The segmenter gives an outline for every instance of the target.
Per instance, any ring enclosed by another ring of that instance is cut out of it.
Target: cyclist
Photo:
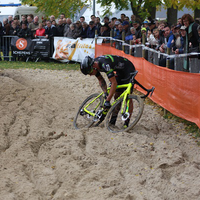
[[[96,76],[103,91],[105,95],[106,100],[104,104],[104,108],[108,110],[111,106],[110,101],[114,95],[114,99],[117,99],[121,94],[124,90],[125,89],[116,89],[117,85],[126,84],[130,82],[131,74],[131,73],[135,72],[135,68],[131,61],[123,57],[114,55],[104,55],[98,57],[94,59],[88,56],[85,57],[82,62],[80,66],[81,72],[85,75],[89,74],[90,75],[94,75]],[[104,72],[106,73],[108,78],[111,83],[111,86],[110,91],[108,96],[107,92],[107,85],[105,80],[101,74],[100,73],[100,72]],[[115,124],[117,116],[112,116],[110,123]],[[128,127],[129,121],[131,120],[127,119],[124,124],[125,127]],[[131,101],[130,104],[130,110],[133,110],[133,105]]]

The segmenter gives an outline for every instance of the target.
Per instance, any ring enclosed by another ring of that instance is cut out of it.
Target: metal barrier
[[[6,61],[13,60],[13,57],[11,51],[12,53],[11,48],[11,39],[16,36],[4,36],[0,38],[0,49],[2,53],[0,55],[0,60],[4,60]]]
[[[200,54],[198,53],[183,54],[175,55],[170,55],[162,53],[146,46],[141,44],[133,45],[128,44],[124,41],[122,40],[118,40],[111,37],[97,37],[104,39],[106,44],[108,42],[117,49],[122,50],[127,54],[130,54],[136,57],[143,57],[150,62],[156,65],[164,66],[163,65],[167,66],[168,62],[169,62],[169,66],[168,67],[172,68],[177,71],[188,71],[192,73],[200,73]],[[7,35],[0,38],[0,48],[1,52],[0,56],[0,60],[11,61],[15,61],[16,59],[12,54],[11,43],[11,39],[16,36],[7,36]],[[50,57],[51,59],[54,52],[54,38],[50,38]]]
[[[112,43],[116,44],[111,46],[115,46],[116,49],[123,50],[126,54],[130,54],[136,57],[143,57],[150,62],[156,65],[166,67],[173,69],[177,71],[186,71],[192,73],[200,73],[200,53],[194,53],[196,52],[185,54],[177,54],[171,55],[164,53],[162,53],[154,49],[147,47],[143,44],[131,45],[122,40],[118,40],[113,38],[106,37],[108,39],[112,40]],[[97,37],[100,38],[105,38],[105,37]],[[169,48],[168,51],[169,53]]]

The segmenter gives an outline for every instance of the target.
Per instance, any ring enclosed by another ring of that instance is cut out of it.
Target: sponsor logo
[[[13,51],[13,54],[16,55],[31,55],[31,52],[23,51]]]
[[[105,69],[106,67],[106,71],[110,71],[110,65],[108,64],[106,64]]]
[[[23,38],[21,38],[16,41],[16,45],[17,49],[22,50],[24,50],[27,46],[27,40]]]

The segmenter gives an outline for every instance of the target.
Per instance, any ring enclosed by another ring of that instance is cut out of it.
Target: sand
[[[167,120],[160,116],[155,108],[149,105],[145,105],[143,116],[134,129],[129,133],[111,133],[103,127],[87,128],[80,130],[75,130],[73,126],[73,119],[81,102],[92,93],[100,91],[96,78],[82,75],[79,71],[58,71],[22,69],[18,70],[1,70],[0,75],[0,180],[0,200],[88,200],[116,200],[120,199],[129,200],[200,200],[200,148],[196,143],[195,139],[185,133],[183,124],[179,124]]]

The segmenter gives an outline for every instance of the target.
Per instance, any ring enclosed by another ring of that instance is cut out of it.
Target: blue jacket
[[[120,32],[119,30],[115,30],[117,31],[114,33],[116,33],[115,37],[112,37],[116,39],[122,40],[122,31]]]
[[[133,34],[126,36],[125,39],[126,41],[133,40]]]
[[[95,33],[96,27],[95,25],[91,30],[89,26],[88,28],[87,31],[87,38],[94,38],[95,37]]]
[[[172,47],[171,43],[172,45],[172,40],[174,40],[174,36],[171,30],[170,33],[170,34],[168,38],[167,47],[170,48]]]

